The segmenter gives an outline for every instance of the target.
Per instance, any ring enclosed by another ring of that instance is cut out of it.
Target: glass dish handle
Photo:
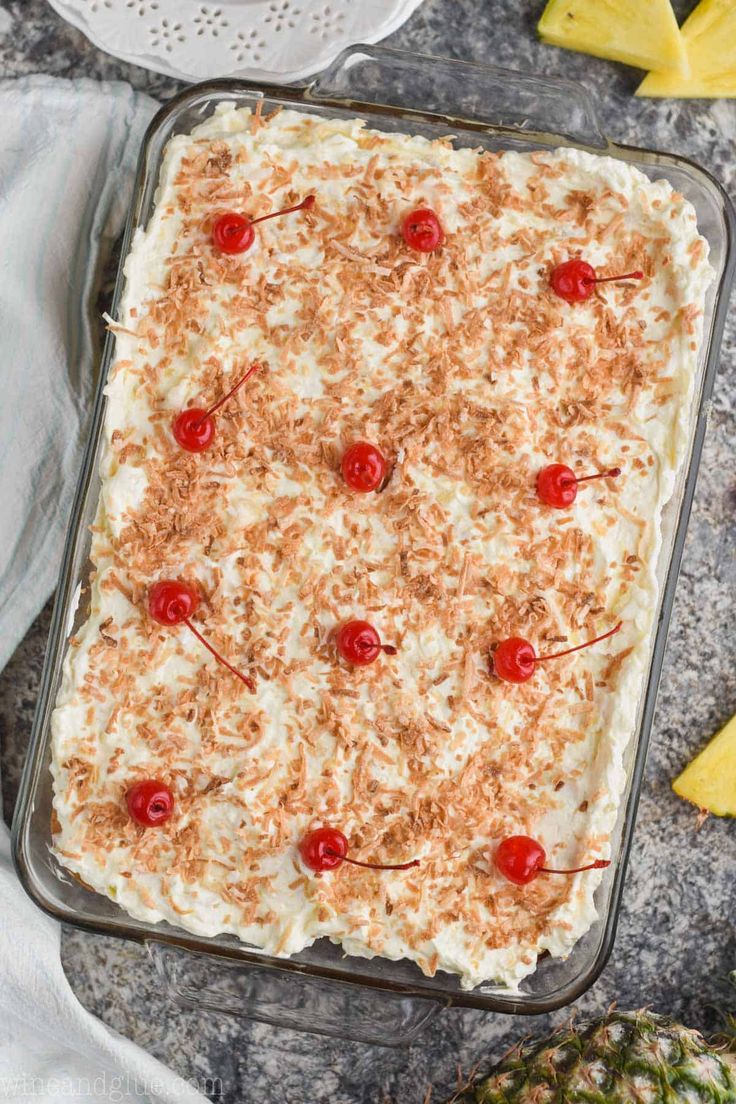
[[[450,124],[464,122],[555,137],[564,136],[580,144],[603,149],[608,144],[600,129],[590,93],[579,84],[567,80],[530,75],[498,67],[425,55],[418,55],[379,46],[356,45],[345,49],[326,70],[309,85],[304,96],[317,102],[337,100],[357,107],[388,106],[409,111],[427,111],[444,116]]]
[[[180,1006],[218,1012],[279,1026],[354,1041],[394,1047],[407,1046],[443,1006],[439,1001],[378,990],[266,966],[245,965],[240,961],[190,951],[146,940],[147,952],[170,997]]]

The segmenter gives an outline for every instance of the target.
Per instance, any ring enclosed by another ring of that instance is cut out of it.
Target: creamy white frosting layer
[[[517,987],[543,952],[565,957],[594,920],[599,871],[511,886],[492,865],[499,839],[521,832],[539,838],[557,867],[607,858],[626,777],[622,757],[635,729],[657,607],[661,517],[687,454],[705,295],[711,273],[692,207],[664,181],[653,182],[624,162],[575,151],[493,155],[286,110],[267,122],[229,107],[167,145],[154,213],[132,242],[109,379],[89,618],[70,645],[53,725],[55,850],[64,866],[138,919],[166,921],[207,936],[228,932],[275,955],[291,955],[326,936],[354,955],[414,960],[424,972],[453,971],[468,988],[490,980]],[[146,588],[161,577],[195,581],[204,596],[197,627],[257,682],[252,696],[182,628],[161,629],[146,615]],[[540,668],[524,687],[501,683],[489,673],[489,654],[504,636],[523,635],[543,654],[584,642],[622,620],[621,631],[601,645]],[[213,403],[254,359],[266,366],[218,415],[216,448],[197,456],[181,454],[170,433],[170,420],[183,406]],[[347,867],[317,876],[303,867],[296,848],[304,832],[323,823],[342,828],[356,858],[386,862],[421,859],[412,871],[376,872]],[[213,216],[231,208],[257,217],[308,195],[317,196],[315,209],[259,224],[253,249],[233,259],[216,255],[209,238]],[[567,305],[549,290],[553,264],[579,253],[603,276],[642,267],[643,281],[602,285],[586,304]],[[339,478],[339,455],[356,438],[375,441],[393,465],[388,487],[378,495],[350,495]],[[585,474],[619,465],[621,477],[586,485],[568,511],[542,507],[534,492],[536,472],[548,462],[562,462]],[[336,659],[332,634],[349,617],[366,617],[399,652],[357,672]],[[161,829],[141,830],[126,817],[127,786],[145,777],[165,779],[177,796],[174,817]],[[405,247],[398,230],[404,213],[419,205],[437,210],[447,238],[436,255],[420,255]]]

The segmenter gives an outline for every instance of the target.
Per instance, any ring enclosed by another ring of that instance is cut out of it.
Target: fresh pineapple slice
[[[692,98],[736,97],[736,3],[732,0],[702,0],[683,25],[682,34],[690,70],[690,79],[676,80],[671,72],[651,72],[637,89],[637,96]]]
[[[692,75],[713,75],[736,72],[736,6],[732,0],[702,0],[681,27],[686,53],[693,64]]]
[[[736,98],[736,71],[729,74],[721,74],[712,76],[684,78],[672,73],[650,73],[639,86],[636,92],[637,97],[663,98],[702,99]]]
[[[736,716],[734,716],[687,767],[673,783],[674,791],[699,807],[719,816],[736,816]]]
[[[537,28],[544,41],[551,44],[618,61],[640,68],[662,71],[673,71],[687,76],[687,59],[674,13],[669,0],[549,0]]]

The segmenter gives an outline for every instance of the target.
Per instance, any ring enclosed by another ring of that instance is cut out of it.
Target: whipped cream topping
[[[153,216],[132,242],[109,380],[89,619],[70,645],[53,725],[54,846],[63,865],[138,919],[169,922],[206,936],[226,932],[283,957],[327,936],[353,955],[412,959],[427,975],[450,970],[469,988],[487,980],[517,987],[544,951],[563,957],[593,922],[599,871],[512,886],[493,868],[493,850],[504,836],[526,832],[543,842],[551,866],[573,866],[607,856],[626,777],[622,761],[645,683],[657,596],[661,514],[687,452],[704,298],[711,274],[693,210],[665,181],[653,182],[623,162],[574,151],[493,154],[286,110],[268,119],[228,107],[167,146]],[[147,616],[146,589],[160,578],[182,578],[200,588],[197,628],[257,685],[253,696],[182,627],[163,628]],[[620,621],[621,632],[596,647],[539,667],[530,683],[514,686],[491,677],[488,657],[500,639],[520,634],[542,654],[578,644]],[[305,831],[325,823],[343,830],[355,858],[383,862],[422,861],[414,870],[383,872],[347,867],[316,876],[301,864],[296,846]],[[169,429],[180,408],[216,402],[255,359],[265,365],[218,414],[215,445],[198,456],[181,451]],[[228,209],[258,217],[314,194],[315,208],[260,224],[249,252],[225,257],[211,247],[211,223]],[[601,285],[585,304],[565,304],[548,287],[553,265],[580,254],[603,276],[641,268],[643,281]],[[380,494],[356,495],[340,479],[341,452],[360,438],[374,442],[391,462],[391,478]],[[585,474],[621,466],[620,478],[583,485],[569,510],[545,508],[535,496],[536,472],[553,461]],[[367,618],[398,652],[360,670],[335,656],[334,630],[348,618]],[[162,778],[176,794],[175,813],[163,828],[145,830],[129,821],[124,792],[141,778]],[[418,205],[436,210],[447,238],[434,254],[413,253],[398,233],[402,217]]]

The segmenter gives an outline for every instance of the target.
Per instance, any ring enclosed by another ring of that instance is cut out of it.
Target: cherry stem
[[[198,429],[206,419],[210,417],[220,409],[237,391],[244,383],[263,366],[256,361],[225,395],[207,410],[193,426]]]
[[[551,655],[541,656],[535,657],[535,662],[541,662],[554,659],[559,658],[588,647],[608,638],[614,635],[621,629],[623,623],[621,620],[614,628],[603,634],[582,644]]]
[[[539,872],[550,874],[562,874],[567,875],[594,869],[602,869],[607,868],[610,864],[609,860],[598,859],[586,865],[577,868],[563,869],[553,869],[543,867],[539,868]]]
[[[640,270],[636,270],[626,274],[610,276],[605,278],[597,277],[593,278],[587,277],[583,278],[585,283],[593,283],[618,281],[630,279],[644,279],[644,272]]]
[[[397,647],[392,645],[382,644],[381,648],[384,653],[388,655],[396,655],[398,651]]]
[[[331,849],[325,849],[325,853],[333,857],[339,858],[348,863],[361,867],[370,869],[393,870],[403,870],[412,868],[420,865],[420,860],[416,859],[411,861],[399,864],[379,864],[364,862],[341,855],[337,852]]]
[[[253,680],[226,661],[202,635],[188,618],[185,618],[183,622],[190,630],[205,648],[224,666],[233,674],[238,677],[254,694],[256,688]]]
[[[315,201],[315,195],[308,195],[299,204],[279,210],[258,218],[250,220],[251,224],[253,225],[281,215],[298,211],[303,209],[307,210],[313,208]]]
[[[615,467],[606,471],[584,477],[579,477],[575,476],[575,482],[579,484],[580,483],[592,480],[611,477],[614,478],[621,475],[621,467]]]

